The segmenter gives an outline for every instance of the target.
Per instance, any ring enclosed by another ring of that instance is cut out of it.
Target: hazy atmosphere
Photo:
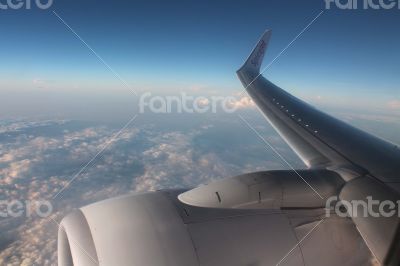
[[[17,217],[0,217],[0,265],[57,265],[57,223],[72,210],[96,201],[129,193],[169,188],[188,188],[226,177],[262,170],[287,169],[287,165],[244,124],[239,115],[245,117],[295,168],[304,168],[303,163],[267,122],[245,93],[235,73],[242,64],[261,34],[267,29],[273,29],[272,39],[263,67],[268,67],[263,75],[283,88],[320,109],[362,129],[396,144],[400,144],[400,37],[399,32],[400,10],[356,10],[326,9],[325,1],[99,1],[56,1],[48,8],[0,9],[1,38],[0,51],[0,201],[51,201],[52,214],[44,219],[24,209],[24,215]],[[199,108],[186,108],[174,100],[190,97],[186,105]],[[163,105],[169,98],[173,102],[163,109]]]

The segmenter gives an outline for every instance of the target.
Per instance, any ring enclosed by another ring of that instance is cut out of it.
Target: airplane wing
[[[58,248],[59,265],[122,265],[179,266],[202,265],[213,266],[230,265],[316,265],[399,265],[399,216],[375,217],[359,215],[343,216],[341,212],[327,208],[327,203],[333,199],[346,201],[367,200],[370,196],[375,200],[396,202],[399,198],[400,153],[398,147],[353,127],[322,112],[288,93],[261,76],[260,69],[272,32],[266,31],[243,66],[237,73],[245,88],[267,119],[310,169],[257,172],[224,179],[190,190],[169,190],[129,195],[93,204],[79,209],[64,218],[59,229]]]
[[[237,72],[239,78],[252,98],[268,120],[304,162],[309,168],[325,167],[349,172],[349,179],[368,173],[384,183],[400,183],[400,168],[399,157],[400,151],[398,147],[369,134],[316,109],[310,105],[286,92],[263,77],[260,73],[261,64],[271,36],[271,31],[266,31],[246,62]]]
[[[350,201],[365,199],[369,196],[379,200],[390,200],[395,203],[399,199],[400,183],[400,150],[397,146],[356,128],[325,113],[318,110],[307,103],[295,97],[261,76],[260,69],[272,32],[268,30],[264,34],[245,63],[237,72],[239,78],[249,94],[270,123],[282,137],[298,155],[309,168],[322,168],[332,170],[339,174],[346,183],[340,193],[341,199]],[[396,236],[399,221],[398,215],[390,218],[373,219],[369,217],[354,217],[353,220],[373,253],[381,261],[385,260]]]

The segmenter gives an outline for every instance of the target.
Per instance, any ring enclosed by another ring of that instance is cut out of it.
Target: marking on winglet
[[[257,67],[263,62],[260,62],[265,54],[266,49],[267,45],[267,43],[263,40],[261,40],[261,41],[258,48],[254,58],[250,60],[251,64],[255,67]]]
[[[238,71],[238,73],[242,71],[246,71],[245,72],[249,71],[256,75],[260,72],[261,65],[263,61],[264,56],[266,52],[271,35],[271,30],[266,30],[268,31],[265,31],[261,38],[257,43],[244,63]]]
[[[325,11],[323,10],[296,36],[278,55],[256,76],[242,91],[239,95],[240,97],[245,91],[246,93],[246,89],[256,80],[281,56],[287,49],[291,47],[294,42],[313,24]]]

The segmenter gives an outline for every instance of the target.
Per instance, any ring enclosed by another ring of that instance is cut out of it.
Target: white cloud
[[[229,103],[233,108],[237,109],[254,108],[255,106],[255,104],[250,97],[246,96],[237,96],[235,101],[233,101]]]
[[[36,78],[32,80],[33,85],[37,88],[42,89],[47,89],[49,85],[48,84],[49,82],[43,79],[39,78]]]
[[[156,190],[162,188],[192,187],[216,179],[241,173],[245,171],[265,169],[268,165],[276,166],[276,162],[261,159],[255,163],[238,164],[235,158],[224,158],[224,154],[216,154],[221,151],[210,143],[204,150],[198,149],[195,139],[199,138],[204,141],[202,134],[217,127],[208,122],[184,131],[168,129],[166,132],[152,125],[144,125],[140,128],[131,128],[122,133],[97,160],[84,171],[65,191],[60,198],[53,202],[54,206],[53,218],[59,221],[73,208],[77,208],[92,202],[136,191]],[[71,178],[98,152],[116,131],[106,127],[86,127],[75,129],[66,122],[29,122],[17,121],[0,127],[0,134],[16,137],[5,143],[1,143],[0,167],[0,194],[4,199],[15,200],[36,200],[49,199],[68,183]],[[56,249],[57,227],[50,219],[29,218],[13,219],[0,220],[0,246],[4,248],[0,253],[0,264],[17,265],[56,265]],[[44,135],[43,131],[37,129],[54,126],[44,132],[51,132],[56,128],[57,134]]]
[[[388,108],[397,110],[400,109],[400,100],[392,100],[387,103]]]
[[[195,156],[195,151],[192,142],[192,138],[196,135],[196,131],[189,134],[184,134],[180,132],[171,132],[167,134],[153,139],[155,145],[143,153],[143,161],[146,162],[145,171],[142,175],[136,178],[132,188],[136,191],[152,191],[163,188],[192,187],[202,183],[228,176],[227,165],[219,158],[212,154],[202,154]]]

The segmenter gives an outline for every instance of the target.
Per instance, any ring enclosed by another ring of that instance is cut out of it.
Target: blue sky
[[[192,87],[207,88],[228,94],[242,89],[234,73],[242,63],[259,37],[266,28],[273,29],[273,38],[264,65],[268,63],[300,33],[321,11],[326,10],[315,22],[264,74],[272,80],[294,94],[307,99],[324,99],[322,105],[337,104],[394,110],[400,100],[399,86],[400,82],[400,35],[397,27],[400,21],[400,10],[340,10],[336,8],[325,10],[324,0],[300,1],[103,1],[86,0],[82,1],[55,1],[51,9],[11,10],[0,10],[1,40],[0,91],[4,102],[9,97],[18,105],[18,93],[36,96],[60,92],[67,93],[70,98],[89,97],[92,92],[117,95],[123,94],[126,88],[51,11],[56,11],[106,62],[136,90],[184,90]]]

